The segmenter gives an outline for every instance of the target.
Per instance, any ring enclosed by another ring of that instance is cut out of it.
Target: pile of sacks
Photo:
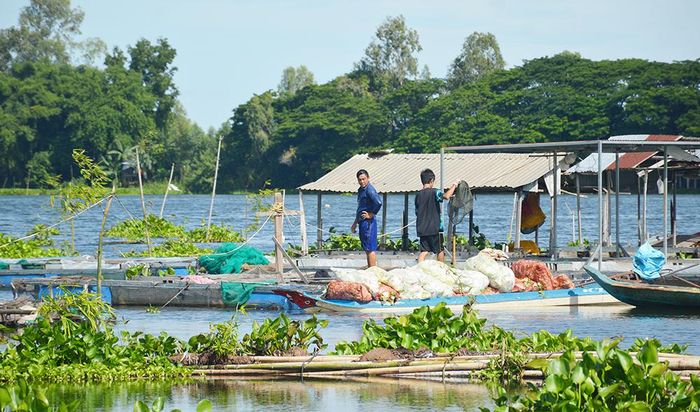
[[[361,270],[341,268],[331,268],[339,280],[330,281],[325,297],[334,300],[349,300],[363,302],[374,300],[392,303],[398,299],[421,299],[500,292],[511,292],[515,283],[515,276],[512,270],[505,266],[498,264],[492,257],[484,253],[473,257],[454,268],[438,261],[428,260],[411,267],[386,271],[378,267]]]
[[[568,276],[562,274],[553,277],[550,270],[543,262],[528,260],[518,260],[511,265],[516,278],[513,290],[514,292],[547,290],[562,289],[569,289],[574,288],[574,284]]]

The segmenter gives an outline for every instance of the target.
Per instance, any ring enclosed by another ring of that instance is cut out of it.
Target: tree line
[[[445,145],[562,141],[605,138],[611,135],[640,133],[700,135],[700,60],[663,63],[634,59],[592,62],[571,51],[531,60],[507,70],[494,34],[474,32],[467,37],[444,78],[432,76],[427,66],[420,67],[417,55],[422,49],[417,31],[408,27],[403,16],[390,17],[378,28],[362,59],[347,72],[324,84],[316,84],[312,73],[304,66],[285,68],[278,87],[257,94],[233,110],[233,115],[218,128],[204,131],[189,119],[178,101],[178,91],[174,81],[176,51],[166,39],[142,40],[124,50],[109,50],[95,38],[81,43],[70,39],[78,33],[83,14],[66,0],[31,0],[20,16],[18,26],[0,30],[0,186],[41,186],[58,174],[66,181],[74,177],[70,154],[74,148],[82,148],[109,170],[113,178],[125,180],[138,147],[148,179],[167,179],[171,164],[175,164],[175,179],[190,192],[207,192],[211,187],[218,139],[222,139],[219,191],[256,190],[266,185],[291,188],[316,179],[354,154],[389,148],[402,152],[435,152]],[[88,62],[103,54],[103,67],[95,67]]]

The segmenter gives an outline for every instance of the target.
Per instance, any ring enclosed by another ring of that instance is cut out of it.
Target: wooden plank
[[[277,238],[273,236],[273,240],[277,247],[281,250],[284,257],[288,262],[291,266],[293,270],[297,273],[304,283],[309,283],[309,279],[306,276],[296,265],[294,261],[288,254]]]

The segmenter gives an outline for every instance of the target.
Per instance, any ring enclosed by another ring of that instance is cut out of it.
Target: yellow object
[[[528,234],[533,232],[544,223],[546,217],[539,204],[540,196],[538,192],[528,192],[522,204],[521,215],[521,225],[520,229],[522,234]]]
[[[540,250],[538,246],[534,241],[530,240],[521,240],[520,243],[521,249],[527,253],[532,254],[539,255],[540,251]],[[514,250],[515,246],[513,242],[511,242],[508,246],[509,250]]]

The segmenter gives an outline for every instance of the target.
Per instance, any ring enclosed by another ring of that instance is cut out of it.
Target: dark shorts
[[[443,251],[443,240],[441,234],[435,234],[437,235],[420,236],[420,252],[429,252],[437,254]]]
[[[377,236],[377,225],[375,219],[367,219],[359,221],[359,237],[361,242],[362,248],[365,252],[377,251],[378,247]]]

